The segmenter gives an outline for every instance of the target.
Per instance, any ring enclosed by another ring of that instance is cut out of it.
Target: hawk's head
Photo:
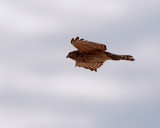
[[[70,58],[74,60],[77,59],[78,55],[79,52],[77,51],[73,51],[69,53],[66,58]]]

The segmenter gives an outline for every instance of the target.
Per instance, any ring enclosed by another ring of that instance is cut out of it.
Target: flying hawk
[[[119,60],[123,60],[134,61],[135,59],[130,55],[121,55],[115,54],[108,52],[106,52],[107,48],[106,45],[93,42],[82,39],[79,39],[79,37],[75,38],[76,39],[72,38],[71,40],[71,43],[74,47],[78,49],[78,50],[70,52],[67,56],[67,58],[70,58],[76,61],[75,67],[76,66],[82,67],[84,68],[92,70],[90,71],[96,71],[97,73],[97,68],[101,67],[106,60],[114,60],[118,61]]]

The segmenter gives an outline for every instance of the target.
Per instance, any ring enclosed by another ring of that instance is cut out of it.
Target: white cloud
[[[152,1],[117,0],[113,1],[109,0],[71,0],[67,1],[51,0],[28,0],[24,1],[16,0],[6,0],[0,3],[0,41],[0,102],[0,118],[1,122],[0,127],[28,127],[58,127],[62,128],[67,126],[74,127],[87,127],[95,128],[98,126],[106,127],[106,118],[107,124],[110,128],[116,127],[114,122],[122,122],[117,127],[121,127],[125,124],[127,120],[135,120],[134,127],[139,128],[137,117],[141,114],[141,121],[145,122],[147,112],[145,113],[140,113],[143,109],[159,111],[155,106],[157,98],[159,101],[159,81],[158,77],[160,60],[157,58],[159,54],[159,12],[159,1],[154,0]],[[66,60],[65,57],[69,50],[74,49],[69,43],[70,37],[79,35],[88,40],[105,43],[109,47],[109,51],[117,53],[128,53],[134,56],[136,60],[134,63],[123,61],[116,62],[114,61],[106,62],[97,73],[80,68],[75,68],[73,60]],[[155,118],[158,114],[152,114]],[[141,128],[146,125],[142,123]],[[155,121],[151,119],[149,123]]]
[[[0,117],[1,122],[0,126],[4,128],[19,128],[23,127],[24,128],[39,127],[43,127],[47,128],[54,127],[60,128],[61,127],[65,127],[67,126],[71,128],[77,127],[78,128],[82,128],[80,127],[86,128],[91,127],[93,122],[92,118],[88,114],[82,113],[77,114],[77,115],[73,113],[66,113],[53,111],[51,112],[45,111],[42,109],[37,108],[33,109],[29,109],[25,110],[20,108],[14,109],[16,108],[5,107],[5,108],[1,106],[0,109],[1,114]],[[11,123],[8,123],[9,122]]]
[[[37,14],[33,12],[28,12],[28,10],[26,10],[17,6],[13,6],[5,4],[2,4],[0,8],[1,22],[0,21],[1,28],[2,26],[1,32],[3,31],[2,35],[3,34],[6,34],[12,37],[11,35],[16,36],[22,36],[27,35],[31,36],[45,34],[53,32],[54,33],[60,31],[62,31],[64,26],[63,26],[62,22],[55,17],[51,17],[43,15],[37,15]]]

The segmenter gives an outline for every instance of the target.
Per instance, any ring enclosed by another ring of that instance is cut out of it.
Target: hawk
[[[75,66],[82,67],[88,69],[92,70],[90,71],[96,71],[97,73],[97,68],[101,67],[106,60],[114,60],[118,61],[119,60],[123,60],[134,61],[135,59],[130,55],[120,55],[111,53],[106,51],[107,49],[106,45],[89,41],[83,39],[79,39],[79,37],[75,38],[76,39],[72,38],[71,40],[71,43],[74,47],[78,49],[78,50],[70,52],[67,56],[67,58],[70,58],[76,61],[76,62]]]

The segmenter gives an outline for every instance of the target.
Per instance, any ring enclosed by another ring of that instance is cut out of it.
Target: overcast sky
[[[160,0],[64,0],[1,0],[0,3],[0,127],[3,128],[108,128],[160,128],[160,71],[160,61],[159,57],[160,53]],[[66,59],[68,52],[76,50],[70,43],[70,39],[77,36],[87,40],[105,44],[110,52],[118,54],[126,54],[133,55],[136,61],[132,62],[124,61],[108,61],[96,72],[92,72],[83,68],[74,67],[75,63],[72,59]]]

